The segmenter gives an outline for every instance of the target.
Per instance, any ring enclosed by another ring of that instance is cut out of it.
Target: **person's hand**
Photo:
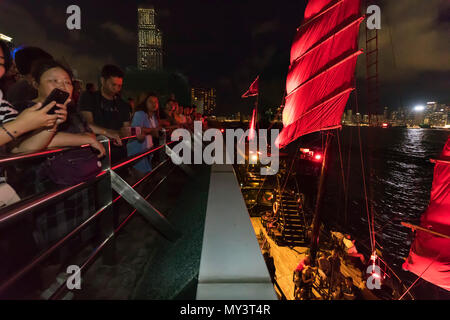
[[[111,132],[105,131],[105,136],[113,140],[113,144],[117,146],[122,146],[122,141],[119,134],[115,132]]]
[[[16,121],[22,124],[22,127],[26,129],[26,131],[31,131],[43,127],[53,127],[58,119],[58,115],[56,114],[51,115],[47,114],[49,110],[55,106],[56,102],[52,102],[42,108],[42,103],[35,104],[35,105],[22,111],[17,117],[15,121]]]
[[[101,158],[106,155],[106,151],[102,143],[99,142],[93,134],[89,134],[90,140],[89,145],[93,148],[99,151],[99,153],[96,157]]]
[[[58,117],[57,122],[58,125],[66,121],[67,119],[67,106],[71,101],[71,99],[69,97],[65,102],[64,104],[57,104],[55,105],[59,108],[55,111],[55,113]]]
[[[137,140],[142,141],[145,139],[146,135],[141,131],[139,132],[141,133],[136,135]]]

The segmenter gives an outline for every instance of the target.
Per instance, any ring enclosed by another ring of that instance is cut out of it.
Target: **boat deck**
[[[262,231],[270,246],[269,253],[273,258],[276,269],[275,276],[276,281],[281,289],[287,300],[294,300],[294,291],[293,272],[297,266],[301,259],[303,259],[307,253],[308,247],[298,246],[293,247],[283,246],[278,246],[271,237],[269,237],[265,229],[262,225],[259,217],[251,217],[251,221],[256,235],[259,235],[261,231]],[[348,276],[352,277],[354,285],[360,288],[365,299],[376,299],[366,288],[363,279],[361,271],[348,264],[341,258],[341,268],[340,270],[343,276],[347,277]],[[313,289],[313,293],[316,299],[321,300],[325,299],[328,293],[327,289],[324,289],[319,293],[317,289],[317,282]],[[279,292],[278,288],[275,285],[275,289],[280,296],[282,296]]]

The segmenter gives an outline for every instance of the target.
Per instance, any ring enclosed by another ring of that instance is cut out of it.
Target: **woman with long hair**
[[[129,157],[152,149],[154,145],[153,138],[157,138],[159,135],[159,126],[158,117],[159,103],[158,98],[155,93],[148,93],[142,103],[136,107],[136,111],[133,116],[131,124],[132,128],[138,128],[136,138],[129,141],[127,145],[127,151]],[[132,170],[136,178],[140,178],[152,171],[152,167],[151,162],[153,155],[151,154],[140,159],[134,166]]]

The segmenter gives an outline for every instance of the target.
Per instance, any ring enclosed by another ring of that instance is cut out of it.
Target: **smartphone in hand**
[[[47,97],[43,103],[42,106],[43,107],[54,101],[58,104],[64,104],[69,96],[69,93],[65,91],[56,88],[52,90],[52,91]],[[48,114],[54,114],[58,107],[55,105],[54,107],[49,110]]]

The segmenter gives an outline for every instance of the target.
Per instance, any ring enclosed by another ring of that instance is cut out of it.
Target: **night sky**
[[[115,63],[123,68],[136,65],[137,22],[137,4],[142,3],[153,4],[158,12],[158,27],[163,32],[164,52],[164,67],[168,70],[184,73],[192,86],[216,87],[218,95],[218,114],[230,114],[239,111],[250,113],[252,101],[239,98],[257,75],[261,74],[261,105],[265,108],[280,105],[284,90],[285,77],[288,66],[290,45],[296,28],[301,24],[306,1],[281,0],[275,1],[237,1],[233,0],[175,1],[112,1],[100,0],[92,1],[56,0],[52,1],[0,0],[0,32],[13,37],[16,45],[22,44],[40,46],[76,69],[79,77],[85,81],[95,82],[102,65],[106,63]],[[393,109],[401,105],[409,106],[430,101],[450,103],[450,46],[449,37],[450,25],[449,2],[445,0],[395,0],[380,4],[382,12],[382,26],[380,38],[382,104]],[[81,7],[81,30],[69,31],[66,27],[66,7],[75,3]],[[365,73],[364,56],[360,56],[358,66],[358,91],[361,96],[361,107],[364,111],[364,81]],[[360,37],[360,47],[364,46],[364,37]],[[389,27],[392,34],[393,51],[389,34]],[[393,52],[397,63],[394,67]]]

